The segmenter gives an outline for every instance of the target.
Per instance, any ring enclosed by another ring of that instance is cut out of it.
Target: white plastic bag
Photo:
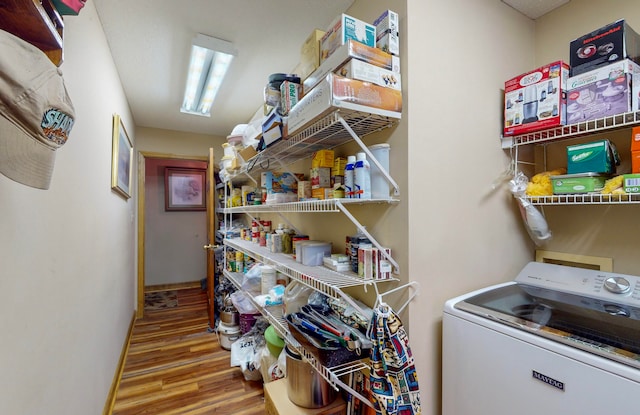
[[[231,345],[231,351],[230,366],[234,367],[238,366],[242,366],[243,363],[247,361],[252,360],[255,353],[256,341],[254,336],[242,336]]]

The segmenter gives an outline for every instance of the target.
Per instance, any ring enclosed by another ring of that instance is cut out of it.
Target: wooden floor
[[[131,342],[114,406],[112,415],[150,414],[155,415],[184,414],[261,415],[265,412],[262,382],[246,382],[239,367],[229,367],[230,352],[221,348],[215,333],[209,333],[206,306],[206,294],[200,288],[178,289],[178,307],[154,311],[145,311],[145,317],[136,321],[133,329]]]

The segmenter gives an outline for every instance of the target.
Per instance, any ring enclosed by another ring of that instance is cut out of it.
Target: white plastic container
[[[261,293],[264,295],[269,294],[269,292],[276,284],[276,270],[270,266],[264,265],[261,268]]]
[[[348,156],[347,161],[344,172],[345,198],[353,198],[354,182],[354,172],[356,157],[351,155],[352,156]]]
[[[366,153],[360,152],[362,153],[357,153],[354,171],[354,178],[355,198],[367,200],[371,198],[371,178],[370,165],[366,158]]]
[[[301,251],[296,251],[301,253],[301,261],[303,265],[312,266],[318,266],[323,265],[323,258],[331,255],[332,246],[330,242],[316,241],[304,241],[307,243],[300,244],[299,247]]]
[[[371,164],[370,168],[371,196],[372,199],[388,199],[390,194],[390,185],[388,181],[381,171],[372,161]],[[389,171],[389,167],[390,145],[385,143],[373,145],[368,148],[376,159],[388,173]]]
[[[286,287],[283,297],[283,311],[284,315],[298,312],[302,306],[307,305],[309,297],[314,291],[313,289],[293,279]]]

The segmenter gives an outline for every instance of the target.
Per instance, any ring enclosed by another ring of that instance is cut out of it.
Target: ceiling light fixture
[[[234,56],[238,55],[237,51],[230,42],[200,34],[193,39],[187,78],[181,112],[201,116],[210,116],[211,108],[215,97]]]

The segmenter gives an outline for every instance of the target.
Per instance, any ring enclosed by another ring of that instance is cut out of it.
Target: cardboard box
[[[372,253],[373,273],[372,274],[374,279],[379,280],[391,279],[392,265],[386,258],[379,250],[378,248],[372,248],[373,252]],[[392,251],[388,248],[384,248],[385,252],[390,255]]]
[[[621,19],[580,37],[570,42],[570,55],[571,75],[575,76],[612,63],[616,61],[628,58],[640,63],[640,36],[626,23],[624,19]]]
[[[632,151],[630,156],[631,160],[631,173],[640,173],[640,150],[638,151]]]
[[[290,192],[297,193],[298,187],[298,181],[304,180],[304,174],[298,173],[293,174],[288,172],[269,172],[271,171],[261,173],[261,188],[265,188],[268,193],[285,193]]]
[[[344,77],[373,83],[385,87],[401,90],[401,75],[392,71],[352,58],[349,60],[334,73]]]
[[[633,151],[640,151],[640,126],[636,127],[633,127],[632,130],[631,141],[630,150]]]
[[[317,167],[315,168],[311,168],[310,174],[310,178],[312,189],[323,188],[331,188],[330,173],[331,169],[327,167]]]
[[[626,193],[640,193],[640,174],[623,174],[623,188]]]
[[[504,136],[512,136],[564,125],[566,121],[566,92],[569,69],[568,65],[562,61],[557,61],[520,75],[505,82],[504,105],[504,125],[503,132]]]
[[[324,167],[331,168],[334,166],[334,158],[335,154],[333,150],[324,149],[315,152],[312,156],[311,165],[312,168],[320,167]]]
[[[262,124],[262,137],[258,146],[258,150],[263,150],[281,140],[283,136],[283,125],[284,121],[281,116],[274,108],[264,120]]]
[[[267,415],[344,415],[346,412],[346,404],[342,397],[338,395],[337,399],[330,404],[321,408],[311,409],[300,407],[292,403],[288,398],[287,385],[287,379],[283,378],[275,381],[269,382],[264,384],[265,405],[265,411]]]
[[[301,48],[301,53],[300,62],[294,72],[303,80],[307,78],[320,64],[320,41],[326,32],[321,30],[315,29],[308,37],[303,44]]]
[[[346,165],[347,159],[344,157],[337,157],[335,158],[334,159],[334,164],[332,167],[332,176],[343,176]]]
[[[374,26],[376,26],[376,46],[384,51],[395,55],[399,55],[399,17],[397,13],[390,10],[385,10],[374,22]]]
[[[245,163],[247,162],[256,155],[258,154],[256,150],[253,146],[250,145],[237,152],[239,155]]]
[[[298,184],[298,200],[301,200],[299,201],[310,199],[312,196],[312,192],[311,181],[299,181]]]
[[[638,86],[633,85],[632,78],[634,74],[640,74],[640,66],[632,61],[626,59],[569,78],[567,84],[567,123],[572,124],[627,112],[632,111],[632,103],[633,97],[637,97]]]
[[[334,51],[351,39],[371,47],[375,48],[376,44],[376,28],[372,25],[343,13],[337,17],[329,27],[327,31],[320,41],[320,61],[322,62],[328,58]]]
[[[350,40],[346,44],[341,46],[310,75],[303,81],[303,94],[305,95],[320,82],[325,79],[328,74],[333,72],[341,66],[348,60],[353,58],[384,68],[400,74],[400,61],[398,57],[390,54],[374,47],[370,47],[356,41]]]
[[[401,91],[383,87],[371,83],[345,78],[334,74],[330,74],[304,97],[290,112],[288,118],[288,130],[287,135],[289,136],[307,126],[318,117],[338,109],[342,111],[360,111],[384,116],[397,119],[401,119],[402,109],[402,95]]]
[[[332,199],[333,197],[333,189],[331,188],[313,188],[312,191],[312,198],[322,200],[328,199]]]
[[[609,174],[615,172],[616,160],[616,153],[613,146],[610,141],[605,139],[582,144],[567,146],[567,174],[590,173],[596,173]]]
[[[301,93],[302,87],[300,84],[288,81],[283,81],[280,87],[281,99],[281,111],[282,115],[288,115],[289,111],[296,105],[299,100]]]
[[[552,176],[550,178],[552,185],[554,195],[565,194],[582,194],[586,193],[599,192],[603,189],[605,181],[609,178],[609,176],[595,173],[582,173],[580,174],[572,174]]]

